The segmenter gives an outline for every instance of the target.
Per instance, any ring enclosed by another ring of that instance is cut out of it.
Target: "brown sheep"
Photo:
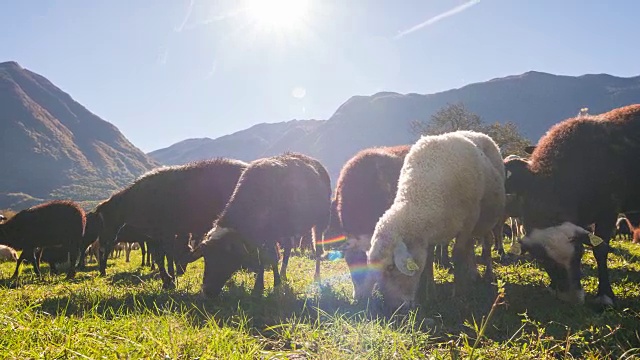
[[[270,265],[274,272],[274,286],[280,284],[280,276],[277,270],[277,262],[276,245],[284,239],[304,235],[310,229],[314,229],[314,239],[327,228],[330,218],[331,184],[327,171],[317,160],[300,154],[288,153],[282,155],[253,161],[242,175],[228,204],[205,238],[193,251],[193,260],[204,257],[205,265],[203,284],[203,292],[208,296],[217,296],[233,273],[242,268],[247,268],[256,272],[256,282],[253,290],[253,294],[262,294],[264,287],[264,267]],[[316,240],[316,267],[315,278],[319,279],[319,250]]]
[[[347,243],[344,253],[345,259],[349,267],[354,288],[354,297],[360,297],[365,279],[365,273],[361,270],[366,269],[367,259],[366,251],[369,247],[374,229],[378,220],[391,205],[396,195],[398,180],[405,157],[410,149],[410,144],[401,146],[369,148],[359,152],[346,162],[341,170],[336,187],[335,205],[340,225],[347,238]]]
[[[508,192],[523,196],[523,221],[527,235],[522,241],[522,250],[531,252],[541,262],[551,279],[551,287],[562,300],[584,303],[584,291],[580,282],[582,275],[580,266],[585,244],[592,246],[598,269],[598,286],[597,301],[604,305],[613,305],[615,298],[610,282],[607,261],[610,240],[613,236],[618,213],[640,210],[640,187],[636,186],[640,175],[640,168],[628,165],[636,162],[640,154],[640,104],[618,108],[598,116],[584,116],[568,119],[552,127],[539,141],[533,151],[530,162],[516,162],[511,167],[505,187]],[[595,238],[585,228],[595,223]]]
[[[70,265],[66,278],[75,278],[76,270],[76,261],[79,257],[85,225],[85,214],[81,207],[71,201],[50,201],[21,211],[4,223],[0,224],[0,244],[6,245],[22,252],[18,259],[12,279],[17,279],[22,261],[27,259],[33,264],[36,274],[40,276],[39,261],[36,252],[36,248],[51,248],[60,247],[64,249],[67,254]]]
[[[173,260],[180,264],[178,274],[182,273],[190,257],[188,238],[183,234],[196,233],[204,233],[210,229],[212,223],[225,207],[236,185],[238,179],[247,166],[243,161],[219,158],[184,165],[160,168],[152,171],[138,178],[133,184],[113,195],[95,209],[101,222],[100,237],[100,273],[104,276],[106,272],[107,255],[113,247],[116,235],[121,226],[126,223],[136,227],[153,240],[150,248],[154,261],[158,265],[164,288],[175,288],[173,273]],[[169,261],[169,273],[165,270],[164,261],[165,255]]]

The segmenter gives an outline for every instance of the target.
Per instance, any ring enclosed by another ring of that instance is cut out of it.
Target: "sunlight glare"
[[[246,13],[252,23],[264,30],[295,31],[301,30],[307,20],[310,8],[310,0],[247,0],[246,5]]]

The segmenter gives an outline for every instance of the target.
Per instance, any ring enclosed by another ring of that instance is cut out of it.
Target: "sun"
[[[250,22],[262,30],[292,31],[301,30],[307,22],[310,10],[310,0],[246,0],[245,12]]]

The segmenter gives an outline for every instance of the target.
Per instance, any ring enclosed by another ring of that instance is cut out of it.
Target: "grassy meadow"
[[[26,265],[15,287],[8,283],[15,263],[0,263],[0,358],[21,359],[99,358],[112,359],[146,358],[155,359],[375,359],[455,359],[478,358],[501,359],[573,359],[636,358],[640,356],[640,245],[614,240],[614,253],[610,255],[610,271],[619,303],[617,308],[601,311],[592,305],[597,283],[594,256],[588,251],[584,257],[586,278],[583,282],[588,293],[587,305],[573,306],[561,303],[544,290],[549,277],[533,263],[494,267],[502,289],[479,282],[466,298],[452,297],[452,276],[444,269],[436,268],[436,294],[424,313],[404,320],[375,318],[365,308],[353,303],[351,284],[345,260],[322,262],[323,283],[320,287],[312,285],[313,261],[305,256],[292,257],[288,272],[289,281],[281,288],[273,290],[271,272],[265,274],[266,289],[262,298],[251,297],[254,275],[244,272],[236,274],[218,299],[206,300],[199,293],[202,278],[203,260],[190,265],[185,275],[179,278],[176,291],[161,291],[161,280],[147,268],[140,268],[140,251],[133,251],[131,263],[126,263],[123,257],[110,261],[106,277],[99,277],[94,262],[73,281],[66,281],[64,275],[51,275],[47,265],[43,265],[43,276],[38,279]]]

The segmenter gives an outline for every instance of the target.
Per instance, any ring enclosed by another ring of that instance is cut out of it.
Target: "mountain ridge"
[[[329,119],[322,120],[312,129],[285,142],[281,142],[277,148],[266,147],[262,153],[246,152],[241,147],[222,152],[215,150],[223,137],[227,142],[240,132],[244,138],[251,134],[251,128],[211,140],[206,148],[195,147],[190,150],[193,155],[202,158],[225,156],[251,160],[260,156],[274,155],[279,151],[299,151],[316,157],[326,165],[334,182],[342,165],[360,149],[375,146],[386,146],[411,143],[418,137],[410,132],[410,123],[415,120],[428,121],[433,114],[447,104],[461,102],[471,111],[481,116],[487,123],[512,121],[516,123],[524,136],[535,142],[555,123],[576,115],[581,108],[587,107],[592,114],[602,113],[617,107],[640,102],[640,76],[620,77],[607,74],[586,74],[578,76],[559,75],[538,71],[529,71],[524,73],[491,79],[431,94],[401,93],[386,91],[379,92],[372,95],[354,95],[341,104]],[[156,154],[171,147],[148,153],[158,161],[164,163],[166,159]],[[272,128],[277,129],[279,123],[274,123]]]
[[[16,61],[0,62],[0,123],[3,129],[1,150],[4,155],[0,161],[0,165],[11,175],[0,179],[0,207],[16,207],[31,205],[29,201],[15,201],[16,198],[47,200],[61,198],[71,198],[75,200],[97,200],[109,196],[111,192],[124,185],[142,173],[159,165],[126,139],[117,127],[94,114],[43,76],[22,67]]]

